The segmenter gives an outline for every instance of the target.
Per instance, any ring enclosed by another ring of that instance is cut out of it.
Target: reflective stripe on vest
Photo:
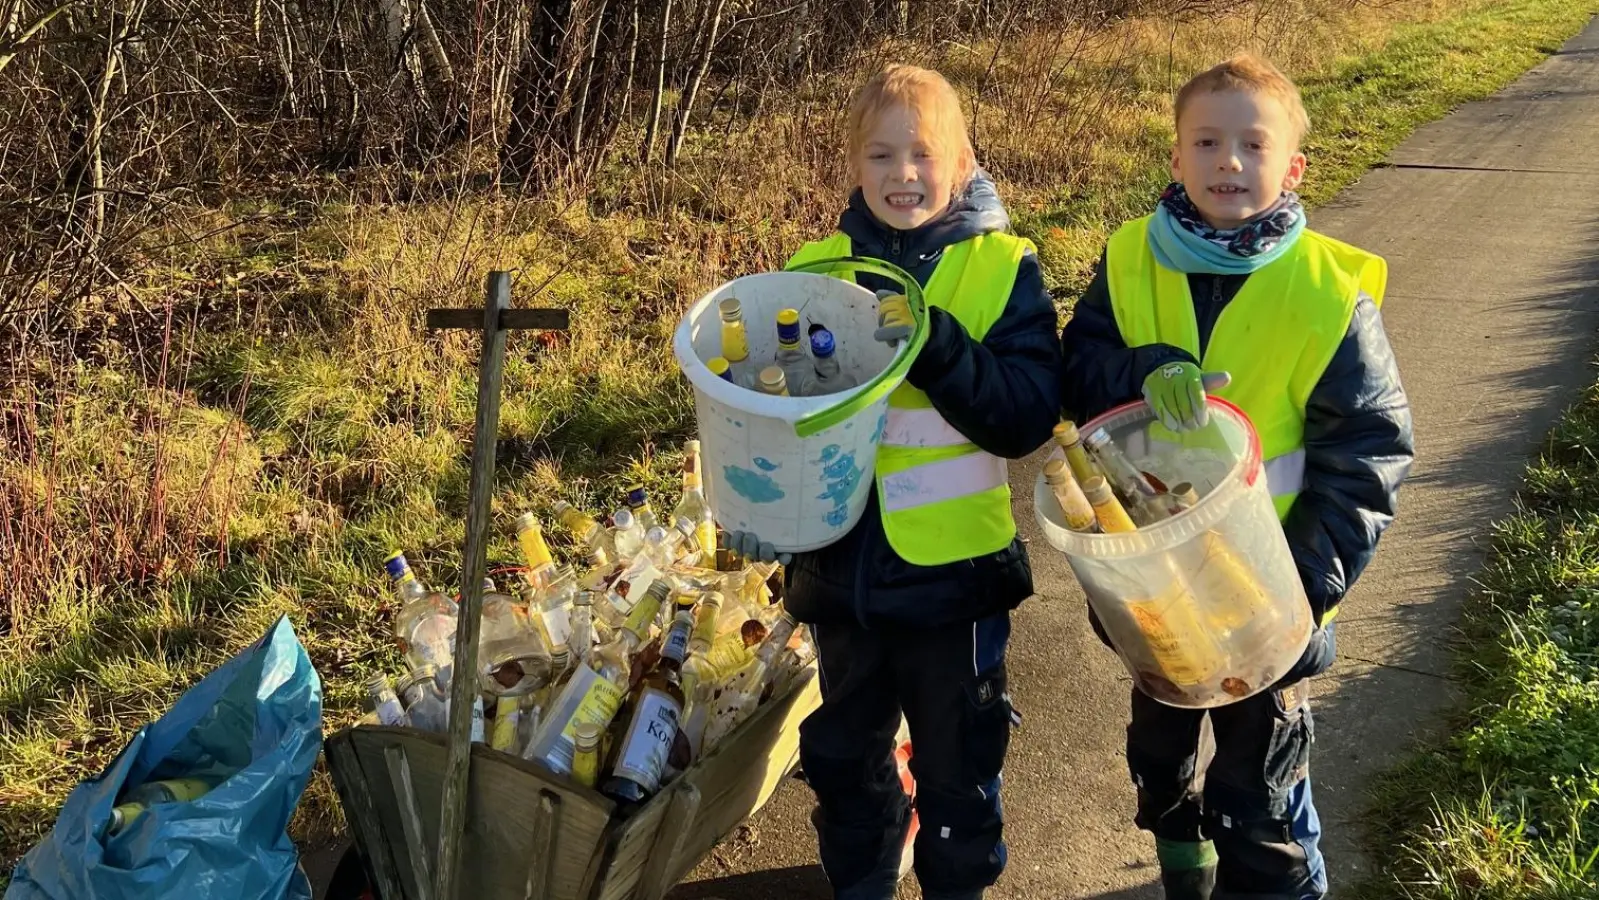
[[[1264,461],[1264,467],[1268,489],[1273,498],[1297,495],[1303,488],[1305,469],[1305,453],[1302,448]]]
[[[1379,257],[1307,229],[1284,256],[1252,274],[1219,315],[1201,362],[1205,371],[1229,371],[1233,381],[1216,394],[1240,407],[1252,422],[1260,439],[1269,488],[1279,517],[1285,517],[1303,486],[1305,470],[1304,439],[1305,408],[1311,393],[1346,334],[1358,298],[1363,292],[1380,306],[1386,286],[1386,263]],[[1107,280],[1118,328],[1127,347],[1163,343],[1179,347],[1200,360],[1197,321],[1186,275],[1160,266],[1148,247],[1148,217],[1126,224],[1111,237],[1106,256]]]
[[[970,441],[951,425],[932,407],[918,409],[890,407],[881,443],[885,445],[916,448],[960,446]]]
[[[884,511],[891,513],[978,494],[1008,485],[1008,471],[1004,459],[982,452],[976,452],[938,462],[919,465],[882,478],[880,482],[882,490],[881,501]]]
[[[977,448],[934,409],[927,395],[905,382],[892,394],[876,459],[876,478],[884,531],[896,553],[910,563],[927,567],[995,553],[1010,544],[1016,533],[1005,461]],[[973,339],[981,340],[1007,306],[1021,259],[1033,247],[1028,241],[1001,233],[989,233],[946,248],[923,293],[928,304],[951,313]],[[852,255],[849,237],[841,233],[803,247],[791,263]]]

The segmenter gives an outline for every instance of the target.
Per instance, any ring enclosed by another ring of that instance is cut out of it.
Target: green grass
[[[7,573],[0,597],[0,884],[17,857],[45,834],[70,787],[103,768],[140,725],[162,714],[177,694],[288,614],[323,679],[329,732],[358,718],[361,679],[400,664],[387,632],[393,608],[380,574],[383,555],[403,547],[426,581],[449,582],[459,563],[475,385],[474,345],[467,337],[430,335],[420,327],[426,307],[477,305],[488,268],[513,270],[517,306],[550,304],[572,310],[569,334],[510,338],[490,559],[512,557],[506,528],[515,514],[567,500],[596,513],[615,508],[626,483],[641,478],[669,505],[681,442],[692,434],[692,403],[668,351],[668,334],[688,301],[727,276],[772,267],[833,219],[838,194],[810,172],[838,165],[824,116],[777,110],[771,120],[695,144],[677,176],[656,179],[614,164],[585,202],[567,206],[483,194],[413,205],[241,198],[222,209],[194,209],[190,232],[208,236],[159,254],[125,286],[138,303],[89,305],[70,352],[32,360],[34,378],[0,386],[0,571]],[[1407,6],[1334,8],[1292,54],[1315,120],[1309,198],[1321,201],[1358,176],[1416,125],[1504,84],[1577,29],[1589,8],[1576,0],[1417,2]],[[1237,20],[1194,23],[1171,59],[1168,26],[1121,23],[1132,39],[1065,71],[1057,85],[1072,102],[1110,93],[1087,139],[1017,127],[989,110],[983,136],[1019,230],[1038,241],[1061,298],[1083,280],[1111,226],[1146,209],[1164,182],[1170,81],[1238,49]],[[291,829],[314,844],[338,832],[341,818],[325,773],[318,772]],[[963,86],[986,71],[976,52],[968,55],[953,71]],[[766,140],[786,149],[787,164],[774,166]]]
[[[1599,455],[1599,389],[1596,385],[1563,418],[1526,474],[1516,513],[1495,526],[1493,551],[1479,590],[1467,607],[1459,669],[1468,697],[1449,740],[1416,755],[1384,777],[1379,785],[1375,848],[1381,852],[1388,874],[1364,888],[1366,895],[1451,900],[1458,898],[1560,900],[1599,897]]]

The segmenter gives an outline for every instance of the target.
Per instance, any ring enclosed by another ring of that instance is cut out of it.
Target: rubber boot
[[[1217,878],[1217,853],[1211,841],[1190,842],[1156,839],[1156,848],[1166,900],[1211,900]]]

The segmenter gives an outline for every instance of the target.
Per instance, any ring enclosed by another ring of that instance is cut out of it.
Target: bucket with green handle
[[[898,388],[927,338],[928,323],[924,298],[915,280],[902,270],[879,260],[851,257],[815,261],[783,271],[745,276],[718,286],[691,306],[674,334],[674,356],[693,387],[707,501],[723,529],[753,532],[782,553],[816,550],[840,539],[859,521],[873,488],[876,451],[886,425],[889,394]],[[748,359],[757,367],[770,365],[778,349],[777,316],[784,308],[798,309],[802,335],[821,325],[833,334],[839,366],[859,385],[843,392],[805,397],[775,396],[742,387],[715,375],[705,363],[723,355],[720,304],[728,296],[739,299],[748,337]],[[907,298],[916,324],[910,336],[891,347],[875,340],[879,301],[874,293],[853,283],[855,274],[877,275],[898,284]]]

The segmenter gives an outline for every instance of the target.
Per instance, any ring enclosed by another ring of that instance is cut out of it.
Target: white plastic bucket
[[[693,303],[674,335],[674,354],[693,387],[707,500],[723,529],[752,532],[784,553],[815,550],[838,540],[859,521],[873,488],[876,449],[886,423],[888,399],[926,339],[926,316],[919,286],[901,270],[877,260],[851,258],[820,261],[790,271],[749,275],[724,284]],[[773,360],[777,349],[776,316],[785,307],[800,311],[802,334],[817,323],[833,332],[841,367],[861,385],[847,392],[811,397],[770,396],[726,382],[708,369],[705,361],[721,355],[719,302],[730,295],[738,298],[743,309],[751,360]],[[878,301],[874,293],[834,274],[865,271],[901,282],[917,321],[911,337],[893,349],[875,340]]]
[[[1131,533],[1097,534],[1071,531],[1041,473],[1035,484],[1035,512],[1046,540],[1066,556],[1115,649],[1141,691],[1169,705],[1203,709],[1233,703],[1270,687],[1296,663],[1308,643],[1315,622],[1266,485],[1258,435],[1245,414],[1231,403],[1208,397],[1210,424],[1196,432],[1176,436],[1164,428],[1145,403],[1131,403],[1105,413],[1078,429],[1085,438],[1102,426],[1136,467],[1168,484],[1190,481],[1201,496],[1196,506]],[[1063,456],[1058,446],[1050,458]]]

